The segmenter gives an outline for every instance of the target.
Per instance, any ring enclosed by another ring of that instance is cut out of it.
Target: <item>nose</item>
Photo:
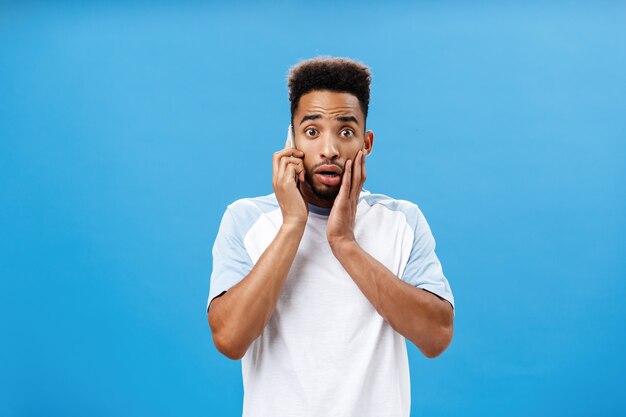
[[[332,134],[325,134],[321,139],[321,147],[320,151],[321,153],[321,157],[325,159],[332,160],[336,159],[339,155],[339,152],[336,139]]]

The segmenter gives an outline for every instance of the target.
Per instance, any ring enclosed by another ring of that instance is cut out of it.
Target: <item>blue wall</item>
[[[413,416],[492,416],[617,415],[626,405],[620,387],[623,382],[625,337],[626,220],[626,6],[624,2],[390,2],[384,7],[373,2],[254,4],[225,5],[165,1],[127,3],[3,2],[0,8],[0,271],[1,313],[0,416],[239,416],[242,410],[241,364],[222,357],[213,346],[205,313],[211,267],[211,248],[224,207],[237,198],[271,193],[271,153],[282,146],[289,117],[286,70],[298,60],[324,54],[355,57],[371,66],[374,76],[368,126],[376,132],[374,153],[368,160],[368,190],[418,202],[428,219],[457,302],[455,339],[443,356],[430,361],[409,345]]]

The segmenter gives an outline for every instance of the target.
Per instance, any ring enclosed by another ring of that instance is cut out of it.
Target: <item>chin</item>
[[[339,193],[339,187],[335,187],[319,186],[312,186],[311,188],[315,197],[320,200],[327,201],[334,201]]]
[[[339,192],[341,185],[335,186],[329,186],[321,183],[317,183],[313,177],[307,172],[305,174],[305,180],[309,193],[315,198],[321,201],[332,202],[335,200]]]

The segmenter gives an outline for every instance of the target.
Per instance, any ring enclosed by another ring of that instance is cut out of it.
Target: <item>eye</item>
[[[347,138],[355,136],[353,130],[349,129],[345,129],[340,132],[340,134],[341,136]]]
[[[316,129],[312,128],[308,128],[305,130],[305,134],[308,136],[314,136],[318,133]]]

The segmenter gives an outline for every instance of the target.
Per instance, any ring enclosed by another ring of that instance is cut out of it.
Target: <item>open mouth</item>
[[[315,174],[319,182],[329,187],[335,187],[339,186],[342,176],[343,170],[340,165],[330,164],[325,164],[320,166],[315,170]]]
[[[325,164],[318,166],[318,167],[315,171],[315,173],[326,176],[339,176],[342,174],[343,170],[341,166],[333,164]]]

